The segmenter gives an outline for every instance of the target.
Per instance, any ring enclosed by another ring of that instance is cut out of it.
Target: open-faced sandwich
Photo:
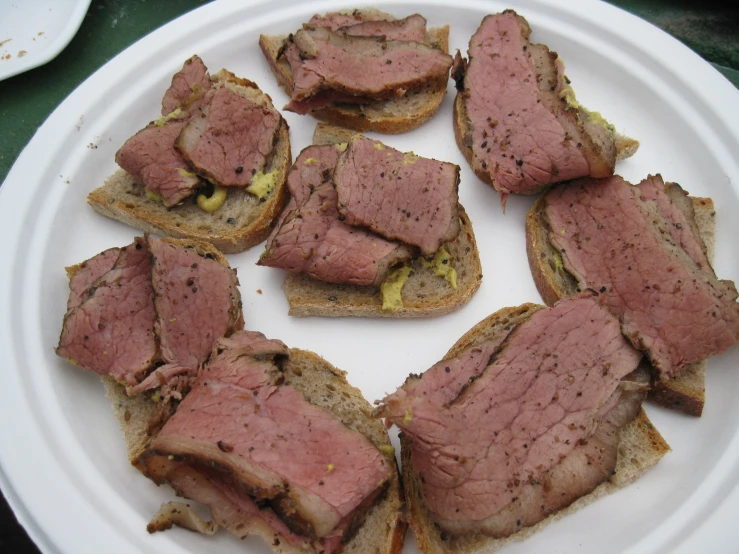
[[[401,552],[406,526],[401,517],[402,494],[393,449],[383,424],[371,416],[371,405],[346,380],[345,373],[311,352],[287,348],[281,341],[267,339],[261,333],[244,330],[236,276],[221,254],[207,244],[146,236],[123,248],[113,248],[69,269],[70,295],[57,354],[102,376],[106,391],[123,431],[131,463],[158,485],[169,484],[179,496],[209,508],[211,521],[203,520],[190,503],[172,502],[164,504],[148,526],[149,533],[177,526],[210,535],[222,527],[240,538],[257,535],[277,554]]]
[[[258,264],[289,270],[282,285],[290,305],[290,315],[397,317],[424,317],[443,314],[455,310],[467,302],[479,287],[482,275],[478,252],[470,220],[458,202],[459,169],[456,165],[401,152],[362,135],[319,124],[314,135],[314,144],[301,151],[290,172],[287,183],[292,197],[269,238]]]
[[[475,326],[456,343],[444,359],[420,375],[411,375],[402,387],[384,399],[375,413],[401,428],[402,468],[407,517],[420,549],[425,554],[456,554],[495,551],[510,541],[523,539],[556,518],[580,508],[596,498],[632,482],[659,461],[669,448],[641,408],[650,380],[641,362],[642,356],[621,334],[619,322],[600,303],[596,294],[585,293],[575,298],[562,300],[551,309],[532,304],[500,310]]]
[[[639,142],[616,134],[615,128],[598,113],[589,111],[578,103],[561,59],[544,45],[529,42],[531,29],[525,19],[511,9],[501,13],[486,16],[470,41],[467,61],[458,52],[452,74],[459,90],[454,105],[454,127],[457,144],[477,176],[500,193],[503,207],[508,194],[535,194],[555,183],[585,176],[605,177],[613,174],[616,161],[634,155]]]
[[[162,100],[161,116],[130,138],[115,155],[121,169],[88,195],[88,202],[99,213],[148,232],[178,238],[188,238],[208,242],[227,254],[240,252],[264,240],[269,233],[274,219],[283,207],[286,196],[284,183],[291,160],[288,125],[266,95],[254,83],[223,70],[211,76],[199,56],[192,56],[174,77]]]
[[[553,189],[538,199],[527,215],[526,229],[528,259],[537,288],[548,305],[589,288],[600,292],[600,299],[621,321],[624,334],[636,348],[644,351],[654,370],[653,399],[661,404],[699,416],[704,406],[705,359],[728,348],[739,339],[739,306],[733,282],[718,279],[711,265],[715,227],[713,202],[706,198],[690,198],[677,183],[666,183],[658,176],[650,176],[635,186],[616,176],[604,179],[584,178]]]
[[[426,19],[417,13],[400,20],[376,9],[357,9],[352,11],[316,15],[300,29],[288,35],[278,36],[260,35],[260,46],[277,80],[291,98],[285,109],[301,114],[311,113],[317,119],[359,131],[373,131],[385,133],[400,133],[416,128],[428,120],[437,111],[446,92],[452,60],[448,53],[448,27],[426,29]]]

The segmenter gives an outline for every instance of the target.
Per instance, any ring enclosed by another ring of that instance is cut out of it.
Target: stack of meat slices
[[[284,269],[310,280],[285,282],[283,286],[292,306],[306,306],[297,315],[360,315],[396,317],[424,317],[453,310],[465,303],[478,288],[480,279],[479,260],[471,225],[458,201],[459,168],[455,165],[400,152],[378,141],[327,126],[318,126],[314,140],[323,143],[307,147],[300,153],[288,177],[288,187],[292,197],[277,223],[258,264]],[[407,294],[418,278],[427,290]],[[393,296],[397,303],[389,302],[389,284],[397,288]],[[321,306],[322,297],[331,299],[332,306]]]
[[[362,9],[344,13],[329,13],[322,16],[316,15],[300,29],[287,36],[260,35],[260,46],[273,72],[290,97],[285,109],[301,114],[312,112],[318,118],[353,129],[397,133],[412,129],[425,122],[437,111],[444,96],[453,59],[447,53],[449,27],[427,29],[425,18],[416,13],[401,20],[375,9]]]
[[[411,375],[396,392],[386,397],[375,413],[401,428],[402,457],[410,523],[422,552],[460,552],[493,551],[502,545],[494,539],[506,538],[561,511],[577,499],[597,491],[604,492],[626,484],[656,463],[669,449],[640,409],[648,388],[648,378],[639,362],[643,356],[622,337],[619,323],[590,292],[546,308],[530,304],[502,310],[478,324],[458,342],[444,359],[421,375]]]
[[[162,100],[162,117],[151,123],[128,140],[116,154],[116,162],[142,184],[168,208],[179,204],[203,186],[205,181],[225,187],[249,188],[258,173],[264,172],[276,143],[280,138],[282,126],[286,127],[284,120],[254,83],[238,78],[224,69],[212,78],[199,56],[192,56],[174,77]]]
[[[266,535],[273,544],[304,548],[308,551],[336,552],[362,527],[370,511],[389,493],[398,497],[396,468],[391,456],[380,451],[371,440],[322,407],[309,401],[294,381],[288,357],[299,358],[300,354],[291,351],[280,341],[266,339],[260,333],[241,331],[219,342],[217,354],[202,370],[176,412],[135,461],[143,472],[157,483],[170,483],[179,495],[210,505],[214,523],[241,537],[254,532]],[[162,527],[162,517],[173,513],[170,506],[165,506],[153,525]],[[172,523],[184,523],[182,514],[167,518]]]
[[[605,177],[613,174],[616,161],[632,155],[638,147],[638,142],[617,135],[613,126],[595,112],[591,112],[578,104],[560,58],[544,45],[529,42],[531,29],[525,19],[510,9],[498,14],[486,16],[469,43],[469,61],[464,60],[458,52],[452,73],[459,91],[455,102],[454,127],[458,145],[479,178],[500,192],[503,207],[508,194],[535,194],[556,183],[584,176]]]
[[[554,189],[537,201],[527,217],[527,240],[530,264],[539,290],[548,304],[587,288],[597,291],[601,302],[620,319],[623,332],[633,345],[645,353],[652,365],[659,397],[672,406],[699,416],[703,406],[703,374],[699,373],[681,383],[683,372],[709,357],[722,352],[739,340],[739,305],[734,283],[717,278],[709,260],[709,253],[700,232],[691,199],[676,183],[665,184],[660,176],[651,176],[634,187],[617,175],[606,179],[582,179]],[[551,267],[561,267],[565,276],[559,282],[553,276]]]
[[[427,255],[433,255],[444,243],[454,239],[459,233],[458,197],[459,167],[452,164],[405,154],[358,134],[346,147],[337,145],[311,146],[301,152],[288,178],[288,187],[293,197],[279,220],[277,229],[268,240],[266,251],[259,260],[259,264],[304,272],[320,280],[337,283],[343,282],[361,285],[378,285],[385,279],[391,264],[411,258],[417,249]]]
[[[74,364],[112,378],[125,386],[130,396],[158,388],[161,399],[158,410],[148,425],[153,430],[168,418],[199,369],[208,359],[218,340],[244,327],[236,273],[215,249],[195,242],[146,236],[125,247],[109,249],[79,265],[68,269],[70,277],[70,294],[57,354]]]

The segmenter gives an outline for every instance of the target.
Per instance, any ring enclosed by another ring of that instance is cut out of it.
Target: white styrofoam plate
[[[0,80],[13,76],[46,63],[56,57],[67,45],[77,32],[92,0],[5,0],[2,4],[2,13],[0,17]]]
[[[313,14],[347,6],[334,0],[312,3],[233,0],[211,3],[169,24],[130,47],[87,80],[53,113],[22,153],[3,186],[0,215],[4,252],[0,270],[0,366],[3,370],[0,404],[0,484],[22,523],[45,553],[125,553],[268,552],[257,540],[238,541],[224,533],[210,539],[180,530],[148,536],[146,521],[171,494],[165,487],[155,487],[128,464],[121,437],[97,378],[54,356],[68,294],[64,268],[111,246],[129,244],[136,231],[98,215],[86,205],[85,195],[115,170],[114,153],[124,140],[154,117],[171,76],[191,54],[198,53],[213,72],[224,66],[257,82],[282,107],[288,99],[276,85],[257,46],[258,33],[290,33]],[[434,25],[451,24],[451,47],[464,50],[484,15],[513,6],[534,27],[533,40],[546,43],[564,59],[580,100],[616,123],[620,131],[642,141],[637,156],[619,165],[618,172],[633,182],[658,171],[696,195],[712,196],[718,209],[716,272],[723,278],[739,281],[739,198],[737,154],[739,150],[739,94],[723,77],[688,49],[654,27],[604,3],[591,1],[519,0],[507,4],[477,0],[377,1],[372,4],[400,16],[420,12]],[[349,379],[372,401],[395,389],[409,373],[426,370],[472,325],[499,308],[539,300],[525,259],[524,216],[533,199],[512,196],[503,215],[497,194],[474,176],[454,143],[451,121],[453,90],[434,119],[414,132],[382,139],[392,146],[461,165],[460,197],[471,218],[480,245],[484,275],[482,287],[467,306],[452,315],[420,321],[349,319],[289,318],[281,286],[282,272],[254,266],[261,248],[229,257],[239,274],[247,328],[259,330],[294,347],[311,349],[349,373]],[[674,450],[640,481],[554,524],[525,542],[508,547],[507,552],[548,553],[733,551],[739,544],[739,528],[732,516],[739,508],[739,378],[739,347],[709,361],[706,410],[699,420],[650,406],[647,413]],[[295,154],[309,143],[315,121],[286,112]],[[416,551],[409,533],[406,552]]]

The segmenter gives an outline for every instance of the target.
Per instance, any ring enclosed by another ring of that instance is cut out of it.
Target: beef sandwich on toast
[[[452,58],[448,54],[449,26],[427,29],[425,18],[417,13],[402,19],[374,9],[357,10],[316,15],[300,29],[288,35],[278,36],[260,35],[260,46],[278,82],[291,98],[285,109],[301,114],[311,113],[317,119],[359,131],[374,131],[384,133],[401,133],[420,126],[436,113],[446,92]]]
[[[401,428],[402,467],[407,516],[420,550],[425,554],[456,554],[495,551],[514,540],[521,540],[557,518],[631,482],[657,463],[669,448],[640,407],[648,387],[648,376],[640,362],[642,355],[623,338],[618,321],[600,305],[596,294],[586,293],[548,308],[532,304],[500,310],[475,326],[457,342],[442,360],[421,375],[411,375],[402,387],[384,399],[375,413]]]
[[[156,513],[147,528],[150,534],[176,525],[211,536],[221,527],[241,538],[257,535],[277,554],[401,552],[406,526],[401,517],[402,494],[393,450],[383,424],[371,416],[371,407],[358,391],[347,383],[345,373],[311,352],[287,348],[281,341],[268,339],[260,333],[244,330],[236,277],[221,254],[206,243],[145,237],[126,247],[110,249],[68,270],[70,295],[57,354],[100,375],[125,438],[129,461],[158,485],[170,485],[179,496],[209,508],[211,521],[203,520],[190,503],[168,502]]]
[[[458,91],[454,106],[454,127],[457,144],[478,177],[500,193],[503,207],[508,194],[535,194],[556,183],[584,176],[605,177],[613,174],[616,161],[632,156],[638,148],[638,142],[617,134],[614,127],[598,113],[586,109],[578,103],[561,59],[544,45],[530,42],[531,29],[527,21],[511,9],[501,13],[486,16],[470,41],[467,60],[463,59],[458,51],[452,72]]]
[[[178,238],[187,238],[208,242],[226,254],[241,252],[265,239],[286,198],[285,181],[291,159],[288,126],[267,95],[254,83],[223,70],[211,76],[199,56],[192,56],[174,77],[162,100],[161,116],[129,139],[116,154],[116,161],[121,169],[88,195],[88,203],[99,213],[148,232]]]
[[[282,285],[290,305],[290,315],[394,317],[428,317],[450,312],[464,305],[479,287],[482,275],[478,252],[471,223],[458,201],[459,168],[455,165],[400,152],[379,142],[351,132],[319,124],[314,135],[314,144],[303,150],[297,158],[288,177],[288,185],[292,197],[269,238],[258,264],[289,270]]]

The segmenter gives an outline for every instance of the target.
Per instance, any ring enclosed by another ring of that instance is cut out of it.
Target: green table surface
[[[0,182],[4,181],[15,160],[39,127],[59,104],[86,78],[128,46],[157,28],[180,15],[204,4],[207,0],[93,0],[79,31],[67,47],[55,59],[40,67],[0,82]],[[614,4],[658,26],[691,47],[724,74],[735,86],[739,87],[739,8],[737,2],[642,0],[611,0]],[[0,502],[0,552],[37,552],[20,527],[16,525],[7,506]]]

